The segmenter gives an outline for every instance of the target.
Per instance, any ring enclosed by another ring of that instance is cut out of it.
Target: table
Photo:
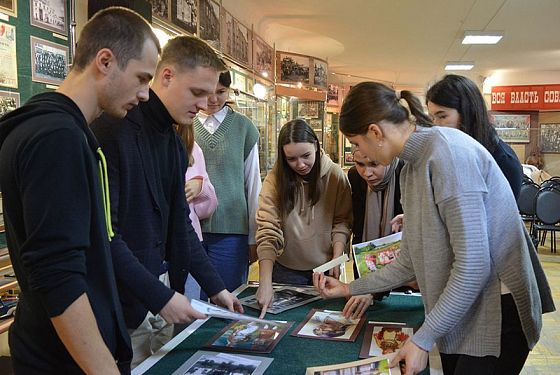
[[[304,374],[307,367],[354,361],[358,358],[364,335],[365,324],[355,342],[341,342],[311,339],[290,336],[291,332],[305,317],[311,308],[334,310],[343,310],[345,299],[339,299],[317,301],[284,312],[276,315],[267,314],[267,319],[293,321],[295,323],[270,354],[257,354],[258,355],[275,358],[265,374]],[[148,374],[170,374],[178,368],[192,355],[199,350],[209,350],[203,348],[213,336],[232,321],[211,318],[206,320],[194,322],[151,357],[146,360],[133,370],[132,375]],[[380,301],[376,301],[366,314],[366,321],[379,321],[404,322],[413,327],[419,327],[424,319],[424,311],[421,297],[417,295],[406,295],[399,293],[394,293]],[[241,298],[252,293],[257,290],[243,286],[238,295]],[[250,308],[245,308],[247,315],[258,316],[258,311]]]

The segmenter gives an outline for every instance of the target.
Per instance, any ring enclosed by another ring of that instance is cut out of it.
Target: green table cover
[[[260,354],[244,353],[242,354],[259,355],[275,358],[273,362],[266,370],[266,374],[304,374],[307,367],[347,362],[358,360],[366,325],[362,327],[360,333],[354,342],[342,342],[311,339],[290,336],[290,334],[305,317],[311,308],[334,310],[343,310],[345,300],[341,299],[332,300],[321,300],[283,312],[277,315],[267,314],[267,319],[291,321],[295,322],[288,332],[269,354]],[[215,318],[211,318],[149,369],[144,374],[171,374],[198,350],[210,350],[204,347],[214,335],[232,321]],[[404,322],[411,326],[418,328],[424,320],[424,311],[421,297],[406,295],[391,295],[381,301],[377,301],[367,312],[366,321],[379,321]],[[256,288],[249,288],[239,294],[239,299],[255,292]],[[245,307],[246,314],[258,317],[258,311],[250,308]]]

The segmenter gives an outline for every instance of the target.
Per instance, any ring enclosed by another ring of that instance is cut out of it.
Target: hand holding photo
[[[324,264],[313,269],[314,274],[315,273],[323,273],[348,261],[349,259],[347,254],[344,254]]]
[[[413,335],[413,328],[405,326],[405,324],[390,324],[379,322],[368,322],[360,354],[360,358],[365,358],[379,356],[398,352]]]
[[[390,369],[389,366],[392,356],[383,356],[381,357],[375,357],[357,361],[323,366],[310,367],[306,369],[305,375],[323,375],[346,374],[366,374],[375,375],[379,374],[398,375],[402,375],[399,366]]]
[[[365,318],[357,319],[348,319],[343,316],[341,311],[336,311],[312,309],[308,314],[303,322],[292,332],[291,336],[303,337],[315,339],[342,341],[354,341],[359,333],[361,326],[365,323]]]
[[[374,240],[358,244],[352,246],[352,249],[359,276],[360,278],[367,274],[375,271],[393,262],[398,256],[400,252],[402,232],[399,232],[388,236]]]
[[[233,320],[238,320],[251,321],[263,323],[268,323],[269,321],[242,314],[235,312],[233,312],[215,305],[195,299],[191,299],[190,303],[193,308],[201,313],[212,317],[223,318]]]

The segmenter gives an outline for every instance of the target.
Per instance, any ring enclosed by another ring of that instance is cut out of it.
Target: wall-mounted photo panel
[[[20,94],[16,92],[0,91],[0,117],[14,110],[20,106]]]
[[[308,56],[277,52],[277,64],[279,71],[278,75],[281,82],[309,84],[310,80],[309,78],[310,72],[310,57]]]
[[[16,47],[16,27],[0,21],[0,86],[12,88],[18,88],[17,62]]]
[[[55,85],[60,85],[66,76],[68,67],[68,47],[45,40],[31,36],[31,52],[32,74],[32,81]]]
[[[224,20],[224,30],[222,44],[222,51],[244,65],[249,66],[250,64],[250,47],[251,41],[250,30],[230,14],[226,11],[224,11],[225,15]]]
[[[189,33],[194,35],[197,34],[198,28],[198,0],[172,0],[172,22],[179,27],[183,29]]]
[[[313,83],[316,87],[323,89],[327,89],[328,71],[328,65],[326,61],[321,60],[317,59],[313,59],[314,71],[314,75],[313,73],[314,78]]]
[[[220,7],[219,3],[213,0],[199,0],[199,7],[200,20],[199,25],[199,37],[216,49],[220,49]]]
[[[32,25],[41,28],[45,29],[64,35],[68,35],[68,20],[67,15],[66,0],[30,0],[30,20]]]
[[[257,74],[269,79],[273,80],[273,66],[274,52],[273,48],[268,45],[263,39],[258,36],[254,34],[253,37],[253,66]]]
[[[17,0],[0,0],[0,12],[3,13],[10,15],[14,17],[17,17]]]
[[[504,142],[517,143],[529,143],[530,139],[529,136],[529,132],[531,121],[530,114],[490,114],[492,123],[496,129],[498,135]]]
[[[152,10],[152,17],[156,17],[161,19],[168,20],[169,18],[169,0],[146,0],[151,4]]]
[[[540,133],[539,148],[542,153],[560,153],[560,123],[541,123],[540,126]]]
[[[327,99],[327,105],[331,105],[336,106],[339,104],[339,88],[338,86],[333,84],[329,84],[328,86]]]

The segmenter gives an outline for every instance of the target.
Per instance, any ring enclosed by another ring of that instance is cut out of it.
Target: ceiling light
[[[503,32],[484,32],[470,31],[466,31],[462,40],[462,44],[497,44],[503,37]]]
[[[446,63],[445,70],[471,70],[474,66],[474,62],[450,62],[452,61]]]

